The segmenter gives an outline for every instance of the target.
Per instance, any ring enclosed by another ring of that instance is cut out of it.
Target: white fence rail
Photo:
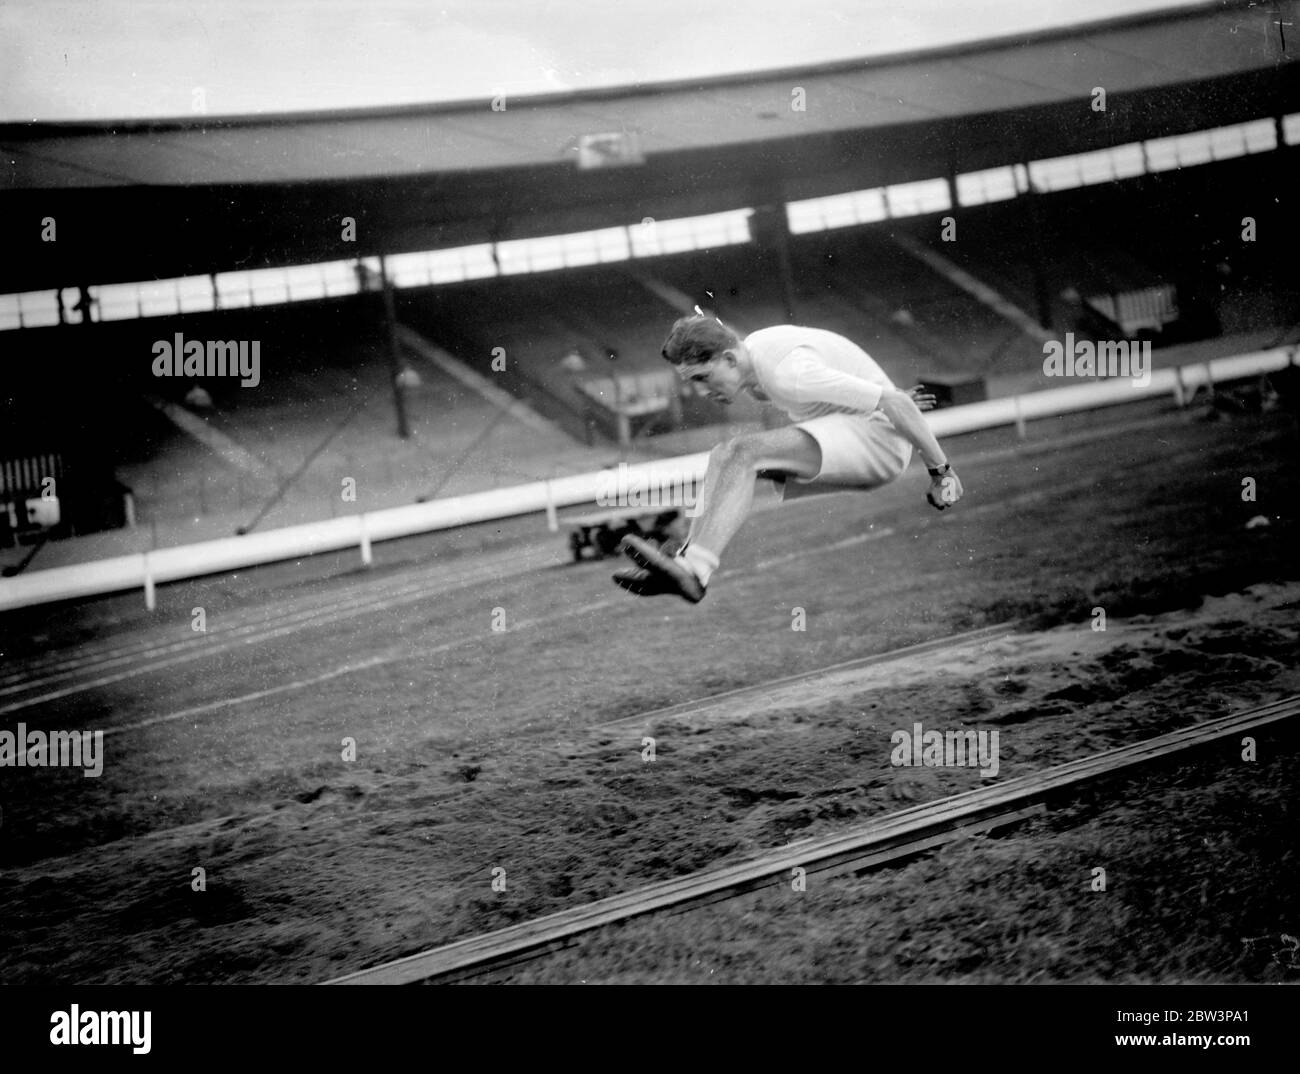
[[[480,522],[545,511],[553,519],[556,508],[596,502],[603,495],[617,494],[619,483],[645,491],[686,486],[702,477],[709,455],[704,453],[628,466],[616,471],[601,471],[239,536],[213,540],[27,573],[0,581],[0,611],[143,587],[148,607],[154,607],[154,585],[356,546],[365,564],[371,561],[371,543]],[[944,409],[926,415],[936,435],[942,437],[1014,424],[1023,429],[1024,421],[1121,404],[1172,393],[1181,402],[1198,387],[1277,371],[1293,363],[1296,348],[1282,348],[1153,371],[1149,383],[1143,386],[1128,378],[1114,378]]]

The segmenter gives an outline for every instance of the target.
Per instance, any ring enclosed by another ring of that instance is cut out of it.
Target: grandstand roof
[[[0,290],[25,290],[82,275],[96,282],[448,245],[715,211],[782,197],[806,197],[1080,151],[1300,109],[1300,75],[1276,22],[1290,22],[1300,51],[1300,1],[1271,5],[1217,4],[1016,38],[840,64],[709,80],[506,100],[500,112],[488,100],[355,112],[154,121],[0,125],[8,208],[0,228],[30,258],[0,266]],[[644,164],[579,171],[574,160],[583,135],[635,131]],[[25,211],[60,219],[58,258],[15,225]],[[361,242],[340,251],[334,222],[346,214],[358,218]],[[1091,109],[1094,86],[1106,90],[1106,112]],[[802,88],[805,110],[791,109],[794,88]]]

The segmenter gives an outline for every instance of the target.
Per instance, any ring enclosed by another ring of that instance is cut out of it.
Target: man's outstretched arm
[[[896,389],[886,389],[882,394],[878,408],[891,422],[898,431],[917,449],[928,469],[940,469],[947,461],[945,454],[919,409],[908,394]]]
[[[963,489],[960,480],[950,466],[944,452],[916,404],[908,393],[890,388],[882,394],[878,408],[893,425],[917,450],[931,474],[931,487],[927,494],[927,500],[941,511],[961,499]]]

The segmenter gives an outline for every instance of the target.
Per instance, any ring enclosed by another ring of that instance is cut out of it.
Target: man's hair
[[[673,365],[695,365],[707,363],[726,350],[734,348],[740,341],[740,337],[715,317],[705,314],[695,314],[681,318],[675,322],[662,348],[662,356]]]

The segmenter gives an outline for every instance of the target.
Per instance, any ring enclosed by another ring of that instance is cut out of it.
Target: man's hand
[[[932,506],[941,511],[957,503],[962,497],[964,490],[960,479],[954,470],[948,464],[939,473],[931,472],[931,484],[927,494],[927,500]]]
[[[924,386],[919,384],[909,389],[906,393],[921,412],[937,408],[937,397]]]

